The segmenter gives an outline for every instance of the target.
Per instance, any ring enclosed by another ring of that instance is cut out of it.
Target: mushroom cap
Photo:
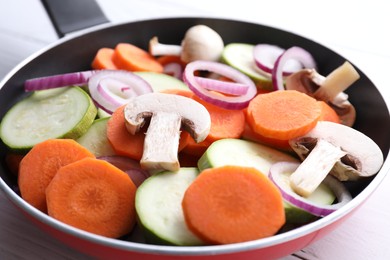
[[[164,112],[176,114],[181,118],[182,126],[192,136],[196,142],[202,142],[207,136],[211,126],[211,122],[210,115],[206,108],[201,104],[193,99],[177,95],[154,92],[138,96],[131,100],[125,107],[124,112],[127,130],[132,134],[135,134],[146,123],[145,119],[152,117],[154,113]]]
[[[197,25],[188,29],[183,40],[181,45],[182,47],[181,58],[184,62],[188,63],[197,60],[218,61],[222,54],[224,47],[224,43],[222,37],[215,31],[209,27],[205,25]]]
[[[383,163],[383,153],[377,144],[370,138],[364,134],[350,127],[332,122],[323,121],[317,123],[316,127],[305,135],[291,140],[289,141],[290,145],[302,160],[306,157],[315,146],[317,140],[322,139],[327,141],[334,145],[339,147],[348,154],[340,159],[340,161],[335,164],[330,173],[341,181],[350,180],[355,180],[361,177],[368,177],[377,173],[380,169]]]
[[[340,118],[342,124],[346,125],[351,127],[354,123],[356,118],[356,111],[354,107],[348,100],[348,95],[341,91],[334,99],[330,101],[321,99],[321,96],[316,95],[316,91],[320,88],[321,84],[325,81],[325,77],[320,74],[314,69],[303,69],[296,72],[287,77],[285,81],[285,86],[287,90],[296,90],[304,93],[319,100],[322,100],[326,102],[335,110],[337,114]]]
[[[325,77],[319,74],[315,69],[311,68],[311,69],[307,68],[306,69],[302,69],[296,72],[289,75],[285,80],[285,88],[288,90],[296,90],[304,93],[308,95],[313,96],[313,93],[319,88],[321,84],[325,79]]]

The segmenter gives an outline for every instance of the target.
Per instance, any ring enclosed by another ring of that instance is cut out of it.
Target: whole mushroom
[[[316,127],[305,135],[288,141],[293,149],[303,161],[298,168],[290,177],[290,182],[292,187],[295,192],[302,196],[307,196],[318,187],[321,182],[329,173],[341,181],[353,180],[374,175],[379,171],[383,163],[383,155],[381,150],[377,144],[370,138],[364,134],[350,127],[332,122],[323,121],[317,123]]]
[[[346,61],[346,62],[325,77],[320,74],[314,69],[304,69],[292,74],[285,79],[285,88],[291,90],[296,90],[307,94],[319,100],[325,101],[327,103],[334,109],[339,116],[342,124],[349,126],[354,124],[356,117],[356,111],[352,104],[348,100],[348,95],[343,91],[353,84],[353,83],[361,77],[350,63]]]
[[[172,45],[159,43],[158,39],[156,36],[151,39],[149,43],[149,51],[152,55],[156,56],[165,55],[173,55],[180,56],[182,61],[186,63],[197,60],[218,61],[221,57],[224,46],[224,43],[220,35],[215,31],[209,27],[205,25],[195,25],[187,30],[185,34],[184,38],[181,43],[181,46],[177,45]]]

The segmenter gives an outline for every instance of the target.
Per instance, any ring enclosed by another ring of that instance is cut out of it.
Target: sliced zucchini
[[[107,123],[110,117],[104,117],[106,118],[96,119],[86,133],[76,140],[80,144],[86,148],[91,152],[97,157],[102,156],[107,156],[114,155],[115,153],[112,147],[107,138],[106,131],[107,133]]]
[[[182,168],[176,172],[167,171],[155,174],[147,179],[137,188],[135,205],[140,225],[145,233],[145,238],[148,243],[189,246],[196,245],[201,245],[204,243],[189,230],[185,222],[181,204],[185,191],[197,176],[199,172],[197,168]]]
[[[101,108],[98,108],[97,113],[97,117],[100,118],[106,118],[111,116],[111,114],[110,114]]]
[[[304,210],[294,206],[285,200],[284,204],[286,217],[286,222],[293,224],[303,224],[312,221],[317,217]],[[320,184],[316,189],[310,196],[305,198],[320,205],[332,205],[336,198],[336,196],[328,186],[324,184]],[[288,190],[292,191],[290,184],[289,178],[292,173],[281,173],[280,178],[279,184],[284,190]]]
[[[26,152],[36,144],[51,138],[67,138],[76,139],[82,135],[88,130],[95,118],[97,110],[88,94],[79,87],[67,87],[47,90],[37,91],[22,100],[13,106],[5,115],[0,126],[0,136],[2,140],[10,149],[22,152]]]
[[[198,161],[198,168],[201,170],[208,168],[218,167],[226,165],[234,165],[252,167],[257,168],[259,171],[268,176],[269,169],[273,163],[281,161],[288,161],[299,162],[296,158],[288,154],[267,146],[250,141],[239,139],[222,139],[212,143]]]
[[[152,72],[136,72],[134,73],[141,77],[150,84],[154,92],[160,92],[166,89],[180,89],[189,90],[188,86],[182,81],[172,76],[167,75],[167,74]]]
[[[254,61],[253,53],[254,45],[243,43],[231,43],[226,45],[223,51],[221,61],[240,71],[245,74],[253,80],[256,84],[257,88],[265,90],[271,90],[273,89],[271,77],[270,75],[264,75],[258,70]]]

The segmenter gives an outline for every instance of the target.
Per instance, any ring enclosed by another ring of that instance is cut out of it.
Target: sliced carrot
[[[290,145],[288,140],[282,140],[271,138],[265,137],[259,134],[252,130],[250,126],[247,124],[245,124],[244,131],[242,135],[242,138],[248,140],[254,141],[256,142],[265,144],[269,146],[289,152],[293,150],[292,149]]]
[[[113,61],[118,68],[131,71],[148,71],[162,73],[163,71],[163,66],[151,55],[146,51],[134,45],[127,43],[120,43],[116,45],[115,50],[113,57]]]
[[[115,70],[119,68],[113,62],[114,49],[108,48],[102,48],[100,49],[99,49],[94,58],[91,65],[93,69],[108,69]]]
[[[165,89],[160,92],[168,94],[174,94],[179,95],[190,98],[193,98],[195,94],[190,90],[181,89],[173,88],[171,89]]]
[[[162,66],[166,65],[170,63],[176,63],[180,64],[183,68],[185,67],[186,63],[181,60],[180,56],[172,55],[165,55],[157,58],[157,60]]]
[[[206,140],[210,143],[220,139],[227,138],[240,138],[244,130],[245,120],[245,114],[243,110],[230,110],[222,108],[207,102],[194,95],[194,99],[203,105],[208,111],[210,115],[211,119],[211,128]]]
[[[247,122],[252,129],[257,133],[265,137],[282,140],[288,140],[305,134],[313,128],[319,120],[322,110],[320,104],[313,98],[301,92],[293,90],[288,90],[284,91],[276,91],[265,94],[261,94],[252,99],[247,109]]]
[[[112,238],[118,238],[130,232],[134,225],[136,219],[135,206],[135,197],[136,187],[128,175],[111,164],[105,161],[94,158],[87,158],[61,167],[58,171],[46,190],[48,211],[49,215],[60,221],[80,229],[100,235]]]
[[[322,112],[319,120],[322,121],[330,121],[336,123],[341,123],[340,117],[338,115],[334,109],[325,102],[323,101],[317,101],[320,103],[322,110]]]
[[[235,166],[222,166],[224,167],[212,168],[203,171],[188,188],[185,193],[182,202],[183,211],[186,223],[191,231],[205,241],[214,244],[225,244],[243,242],[271,236],[275,234],[282,226],[285,222],[285,216],[282,197],[280,192],[276,186],[263,174],[254,168]]]
[[[192,138],[189,138],[188,142],[184,149],[183,148],[183,153],[196,156],[201,156],[205,151],[211,143],[217,140],[225,138],[240,138],[244,130],[245,120],[245,115],[244,110],[229,110],[216,106],[204,101],[195,95],[192,91],[179,89],[167,89],[162,92],[180,95],[187,97],[192,98],[203,105],[207,109],[210,114],[211,120],[211,128],[209,133],[207,137],[204,141],[200,143],[196,143]]]
[[[199,157],[203,155],[203,154],[211,144],[213,142],[208,141],[207,139],[199,143],[196,143],[194,139],[191,137],[190,137],[187,143],[187,144],[182,151],[183,153],[194,156]]]
[[[107,123],[107,137],[116,154],[129,157],[133,159],[139,160],[142,158],[144,142],[145,135],[143,131],[138,132],[134,135],[130,134],[127,129],[125,124],[124,111],[125,105],[120,107],[114,112],[110,118]]]
[[[130,134],[127,129],[125,123],[124,112],[125,104],[116,110],[108,121],[107,124],[107,138],[116,154],[132,158],[132,159],[139,160],[142,158],[144,146],[145,131],[140,131],[134,135]],[[180,139],[179,144],[178,151],[181,151],[187,145],[191,138],[188,132],[182,131],[180,135]]]
[[[95,157],[92,153],[72,139],[49,139],[34,146],[24,157],[20,162],[18,182],[22,198],[36,208],[46,213],[47,211],[45,190],[55,175],[59,168],[66,165],[82,159],[88,157],[94,158]]]

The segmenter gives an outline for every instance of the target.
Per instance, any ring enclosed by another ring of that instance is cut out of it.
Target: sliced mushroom
[[[182,61],[188,63],[192,61],[198,60],[217,61],[220,59],[224,47],[224,43],[220,35],[215,31],[209,27],[204,25],[197,25],[188,29],[181,44],[181,46],[177,45],[163,44],[159,42],[157,37],[152,38],[149,43],[149,51],[152,55],[156,56],[163,55],[175,55],[180,56]]]
[[[286,89],[301,91],[319,100],[327,102],[330,106],[334,108],[336,112],[339,116],[342,123],[348,126],[352,126],[356,117],[356,112],[353,106],[348,100],[348,95],[342,92],[360,78],[359,74],[349,62],[345,62],[345,63],[333,71],[326,77],[322,76],[314,69],[304,69],[295,73],[294,73],[286,78]]]
[[[357,130],[341,124],[323,121],[324,122],[318,122],[315,128],[303,136],[289,141],[290,145],[303,161],[296,171],[290,177],[291,184],[294,191],[302,196],[308,196],[316,189],[329,172],[331,174],[341,181],[353,180],[374,175],[379,171],[383,163],[383,155],[381,150],[377,144],[367,136]]]
[[[140,163],[143,168],[150,170],[159,170],[164,169],[174,171],[178,170],[180,166],[177,155],[180,135],[180,129],[183,129],[190,133],[196,142],[201,142],[206,138],[209,132],[211,123],[210,115],[203,105],[189,98],[177,95],[158,93],[149,93],[137,97],[131,100],[126,106],[124,112],[127,130],[132,134],[137,133],[145,123],[147,118],[150,118],[150,123],[145,137],[143,154]]]

